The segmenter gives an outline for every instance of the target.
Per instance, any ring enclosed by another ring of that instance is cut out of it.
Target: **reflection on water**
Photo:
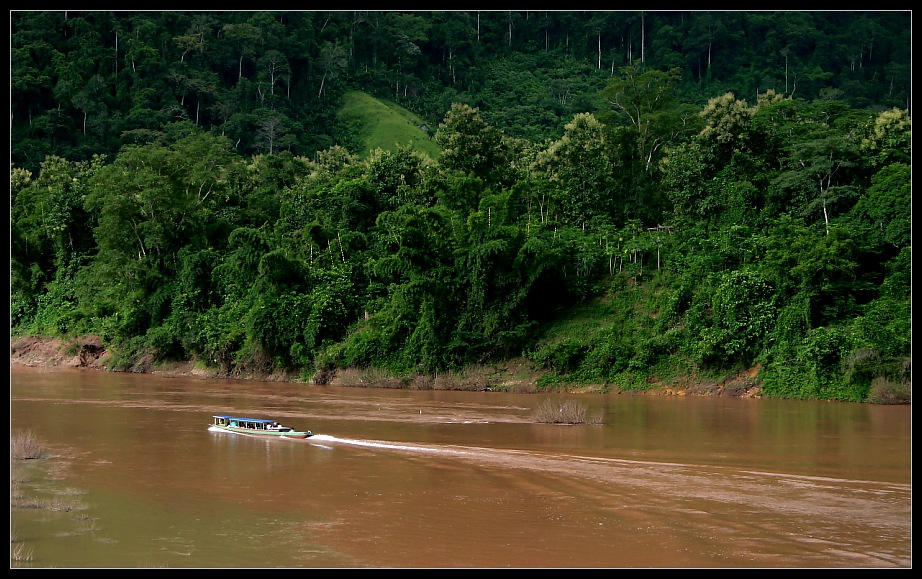
[[[79,495],[79,510],[11,509],[11,521],[19,537],[33,548],[33,560],[18,566],[63,567],[911,567],[911,408],[794,401],[580,395],[580,400],[605,414],[604,426],[534,424],[530,414],[547,396],[435,391],[403,391],[176,378],[80,371],[45,372],[14,367],[11,372],[11,429],[30,428],[52,449],[53,457],[25,465],[29,493]],[[272,418],[316,434],[308,439],[278,439],[208,430],[214,412]]]

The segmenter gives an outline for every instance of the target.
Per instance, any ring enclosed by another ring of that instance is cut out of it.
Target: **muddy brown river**
[[[103,568],[175,567],[188,568],[911,568],[911,407],[782,400],[581,394],[577,396],[370,389],[109,373],[89,370],[48,371],[17,366],[11,367],[11,430],[30,430],[48,447],[49,457],[15,465],[23,492],[67,508],[11,508],[11,528],[32,557],[10,567]],[[315,435],[305,440],[279,440],[209,430],[212,413],[272,418]],[[534,410],[548,397],[575,399],[603,415],[605,424],[568,426],[534,423]]]

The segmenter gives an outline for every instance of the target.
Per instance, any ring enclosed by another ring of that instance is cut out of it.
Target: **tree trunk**
[[[641,63],[645,63],[644,53],[645,33],[644,17],[644,13],[641,11],[642,22],[642,26],[641,47]]]

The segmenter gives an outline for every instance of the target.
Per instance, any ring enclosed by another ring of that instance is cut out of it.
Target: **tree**
[[[366,172],[369,183],[374,191],[378,207],[394,210],[405,204],[420,205],[425,206],[430,204],[428,199],[424,198],[419,188],[423,170],[423,158],[409,147],[399,146],[396,151],[386,151],[382,149],[377,149],[371,152],[366,164]]]
[[[473,174],[489,182],[502,173],[508,163],[502,133],[489,125],[483,120],[478,109],[464,104],[453,104],[440,125],[435,136],[436,143],[443,149],[438,163],[445,169]]]
[[[911,163],[911,118],[907,111],[893,108],[878,114],[866,137],[861,140],[861,149],[862,155],[872,167],[877,168],[894,162],[905,163]]]
[[[644,71],[640,63],[621,67],[619,76],[609,80],[608,84],[602,92],[616,114],[626,117],[636,133],[636,144],[639,156],[643,163],[646,171],[650,171],[654,166],[655,157],[661,148],[675,138],[681,130],[681,124],[675,102],[677,86],[681,77],[681,69],[675,68],[665,72],[653,70]]]
[[[710,313],[702,319],[691,319],[692,333],[699,336],[695,349],[700,361],[707,364],[737,363],[748,366],[761,352],[766,343],[766,337],[773,330],[777,308],[774,288],[755,270],[737,270],[715,275],[712,290],[701,294],[696,298],[710,301],[709,307],[704,308]]]
[[[262,32],[260,28],[249,23],[233,23],[225,24],[223,29],[225,38],[236,45],[238,53],[238,82],[243,76],[243,67],[244,59],[257,53],[263,41]]]
[[[747,105],[745,100],[736,99],[732,93],[725,93],[724,95],[710,99],[705,107],[699,114],[705,124],[698,136],[704,140],[712,141],[717,145],[731,151],[749,148],[748,137],[753,110]],[[725,161],[731,156],[725,153],[718,156],[718,160]]]
[[[224,197],[229,187],[238,161],[227,140],[198,133],[193,133],[168,146],[156,144],[125,148],[113,164],[104,167],[94,175],[85,199],[85,206],[99,215],[96,237],[101,250],[116,252],[129,259],[155,259],[169,264],[182,245],[205,242],[207,210]]]
[[[180,50],[180,63],[185,63],[187,55],[190,63],[207,68],[207,64],[203,60],[207,62],[212,45],[213,29],[218,26],[218,22],[214,15],[206,13],[199,13],[192,17],[192,21],[184,34],[176,35],[173,40]]]
[[[851,212],[870,226],[868,237],[863,240],[877,251],[876,245],[885,244],[892,246],[893,250],[898,251],[905,247],[910,247],[912,230],[911,219],[911,166],[901,163],[896,163],[884,167],[872,177],[872,185],[858,201]]]
[[[11,251],[11,258],[27,267],[31,264],[37,264],[42,268],[52,268],[44,272],[50,280],[60,274],[71,275],[82,258],[88,257],[95,251],[95,243],[92,236],[93,216],[84,209],[83,201],[89,185],[95,174],[103,170],[105,158],[97,157],[87,162],[71,162],[56,156],[50,156],[43,162],[41,171],[37,178],[23,181],[24,185],[11,200],[11,238],[22,241],[21,251]],[[49,264],[44,263],[44,258],[53,257]],[[14,170],[11,175],[21,174]]]
[[[830,229],[830,211],[833,206],[844,201],[854,199],[857,195],[857,190],[847,173],[849,168],[857,166],[858,148],[854,141],[846,136],[837,134],[829,134],[807,141],[799,142],[792,146],[787,169],[776,178],[775,185],[783,190],[789,190],[801,203],[800,210],[805,215],[818,211],[822,213],[827,235]]]
[[[321,81],[318,93],[318,98],[321,98],[324,94],[325,81],[329,78],[336,78],[348,65],[348,57],[345,49],[337,42],[335,43],[325,42],[318,58],[318,64],[324,72]]]
[[[257,117],[257,124],[254,145],[258,151],[266,154],[271,155],[285,148],[286,145],[291,143],[291,139],[284,139],[289,133],[289,120],[281,113],[277,111],[266,109],[254,111]]]
[[[266,51],[258,61],[261,72],[261,77],[264,78],[269,86],[269,93],[275,96],[275,86],[280,82],[284,82],[290,87],[290,79],[291,69],[287,56],[278,50],[271,49]],[[261,95],[261,103],[265,96]]]
[[[557,184],[562,194],[562,206],[571,223],[583,227],[595,216],[609,217],[615,200],[611,198],[612,191],[611,178],[613,166],[609,158],[609,151],[602,124],[589,113],[576,114],[566,126],[564,136],[538,156],[536,164],[546,170],[551,181]]]
[[[447,11],[433,13],[432,37],[431,41],[434,46],[442,49],[442,60],[447,68],[451,86],[457,86],[459,75],[459,68],[470,63],[468,54],[474,41],[475,27],[471,20],[472,16],[466,12]]]
[[[222,262],[215,267],[215,275],[218,286],[223,296],[226,301],[238,301],[244,296],[251,292],[259,274],[259,265],[262,259],[272,248],[264,233],[257,229],[246,227],[240,227],[231,232],[227,239],[227,251],[224,255]]]
[[[774,146],[761,127],[752,120],[758,107],[751,107],[743,100],[737,99],[731,92],[709,100],[690,127],[701,126],[701,130],[689,140],[669,149],[661,162],[663,188],[670,199],[677,217],[726,224],[755,223],[760,217],[761,210],[764,206],[764,192],[774,175],[771,164],[776,162]],[[760,101],[773,99],[771,95],[760,95]]]
[[[836,319],[853,312],[856,306],[855,295],[861,286],[856,283],[858,271],[857,249],[853,230],[843,224],[822,234],[796,223],[791,217],[783,216],[775,225],[766,238],[766,248],[763,260],[765,276],[777,290],[788,305],[796,304],[802,314],[805,330],[827,324]]]

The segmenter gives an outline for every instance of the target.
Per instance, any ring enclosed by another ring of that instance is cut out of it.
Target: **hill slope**
[[[424,130],[425,122],[416,115],[394,103],[380,100],[360,91],[350,91],[345,94],[343,107],[337,115],[354,132],[364,147],[358,156],[364,157],[377,148],[395,152],[399,146],[409,146],[414,150],[433,159],[439,158],[440,150],[434,141],[430,139],[430,134],[434,134],[435,127],[428,127],[429,133]]]

